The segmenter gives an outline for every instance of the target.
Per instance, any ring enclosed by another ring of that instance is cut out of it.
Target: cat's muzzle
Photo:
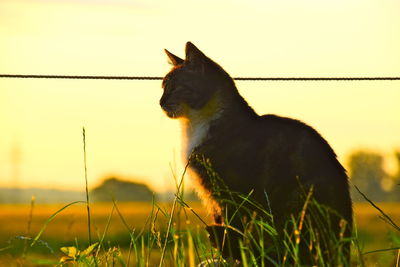
[[[171,105],[165,104],[163,105],[161,105],[161,107],[168,117],[172,118],[176,118],[179,117],[180,109],[180,107],[175,105]]]

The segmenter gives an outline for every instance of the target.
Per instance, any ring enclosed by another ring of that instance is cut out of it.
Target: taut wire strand
[[[33,79],[65,79],[104,80],[162,80],[164,77],[152,76],[118,76],[78,75],[45,75],[23,74],[0,74],[0,78],[10,78]],[[400,77],[235,77],[234,80],[241,81],[389,81],[400,80]]]

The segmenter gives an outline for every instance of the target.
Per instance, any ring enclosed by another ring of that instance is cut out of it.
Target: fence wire
[[[9,78],[32,79],[70,79],[93,80],[162,80],[164,77],[152,76],[109,76],[87,75],[45,75],[23,74],[0,74],[0,78]],[[235,77],[232,79],[239,81],[389,81],[400,80],[400,77]]]

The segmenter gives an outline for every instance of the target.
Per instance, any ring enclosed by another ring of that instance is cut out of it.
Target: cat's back
[[[276,177],[282,181],[294,176],[302,175],[308,178],[327,175],[338,176],[344,181],[346,177],[344,169],[338,161],[333,150],[327,142],[315,129],[298,120],[269,114],[234,121],[234,118],[225,119],[223,125],[217,125],[211,128],[211,138],[199,148],[199,152],[212,160],[221,172],[232,172],[231,176],[240,176],[243,171],[243,177],[247,177],[250,172],[254,180],[262,180]]]
[[[265,130],[271,134],[291,134],[295,135],[302,134],[313,134],[317,133],[315,129],[310,126],[299,120],[272,114],[267,114],[259,116],[256,127],[262,128],[265,134]]]
[[[313,149],[321,149],[327,156],[337,158],[333,150],[326,140],[319,134],[317,130],[302,121],[290,118],[269,114],[259,116],[258,121],[254,124],[254,128],[259,132],[258,135],[262,138],[268,140],[269,145],[276,144],[283,142],[292,149],[307,146],[309,150]]]
[[[258,139],[264,150],[269,154],[281,161],[290,161],[298,171],[301,169],[312,171],[316,173],[329,173],[345,177],[345,170],[339,162],[334,151],[327,141],[321,136],[317,130],[299,120],[268,114],[259,117],[258,121],[255,126],[258,130]]]
[[[314,197],[319,201],[330,206],[341,213],[348,222],[352,221],[352,215],[351,200],[349,196],[348,181],[346,172],[344,168],[337,159],[335,152],[326,140],[312,127],[298,120],[274,115],[264,115],[259,117],[258,127],[263,133],[265,140],[263,143],[264,159],[263,177],[275,177],[275,179],[267,179],[266,183],[272,182],[279,191],[288,186],[296,186],[297,182],[293,177],[297,179],[305,185],[313,185],[315,190]],[[280,200],[284,202],[285,198]]]
[[[261,161],[268,162],[277,160],[284,162],[298,158],[299,161],[306,162],[307,158],[316,161],[324,160],[336,166],[332,167],[344,172],[344,170],[336,159],[336,155],[331,147],[325,139],[312,127],[298,120],[270,114],[259,116],[234,116],[226,118],[214,125],[210,129],[210,134],[211,138],[203,144],[204,150],[210,150],[210,158],[216,158],[218,155],[224,158],[228,157],[233,159],[237,156],[239,161],[244,161],[243,154],[251,161],[261,165]]]

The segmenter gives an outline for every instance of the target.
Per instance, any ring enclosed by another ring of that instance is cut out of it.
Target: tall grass
[[[88,231],[88,235],[89,245],[93,244],[92,243],[91,238],[91,222],[90,205],[89,198],[88,179],[87,165],[86,146],[86,131],[84,126],[82,129],[83,145],[83,149],[84,167],[85,187],[86,199],[87,217]]]
[[[131,221],[126,219],[124,212],[116,201],[110,208],[106,224],[103,228],[98,230],[98,234],[93,236],[93,245],[89,245],[85,237],[79,235],[76,241],[57,247],[52,246],[44,236],[47,228],[54,220],[58,216],[74,205],[81,204],[87,205],[85,201],[70,203],[55,211],[46,221],[40,230],[31,237],[27,236],[28,246],[26,252],[26,257],[21,266],[53,265],[64,266],[160,266],[162,250],[164,253],[163,266],[195,266],[202,262],[204,266],[208,266],[206,262],[219,262],[219,266],[232,266],[236,263],[228,259],[224,261],[220,252],[212,247],[202,222],[195,216],[190,217],[197,221],[186,222],[187,213],[193,213],[190,209],[191,204],[179,198],[176,203],[174,215],[171,206],[167,207],[154,200],[147,218],[141,227],[132,228]],[[242,266],[301,266],[302,262],[298,262],[299,246],[304,241],[308,210],[314,205],[310,199],[304,212],[297,217],[293,217],[287,224],[291,226],[292,231],[287,231],[283,239],[279,239],[277,232],[268,219],[257,216],[247,217],[245,230],[238,233],[233,226],[227,225],[219,232],[215,234],[226,238],[224,246],[229,245],[228,238],[232,236],[232,232],[242,237],[237,244],[229,244],[239,249]],[[397,251],[390,247],[382,248],[387,251],[364,251],[356,236],[350,240],[340,241],[339,244],[352,241],[353,253],[353,258],[351,266],[372,266],[363,263],[363,258],[370,255],[391,253],[388,249],[392,250],[393,254]],[[126,233],[129,242],[114,243],[108,232],[112,225],[113,217],[121,221]],[[316,266],[333,266],[323,261],[316,237],[308,235],[309,240],[315,240],[312,249],[316,254]],[[0,254],[14,249],[14,258],[22,262],[18,253],[18,247],[5,249]],[[392,265],[385,266],[398,266],[397,255],[393,255]],[[172,217],[171,228],[166,227]],[[38,251],[42,251],[39,256],[34,256]],[[357,245],[361,253],[357,255]],[[53,254],[46,245],[54,251]],[[211,230],[212,225],[206,230]],[[11,245],[15,245],[14,241]]]
[[[33,216],[34,200],[32,200],[27,229],[24,235],[11,238],[9,245],[0,249],[0,253],[12,251],[14,266],[43,266],[47,265],[68,266],[135,266],[139,267],[166,266],[220,266],[255,266],[259,267],[274,266],[367,266],[364,261],[365,254],[393,252],[393,266],[399,267],[400,255],[400,234],[393,235],[393,247],[364,252],[360,244],[356,225],[352,238],[343,235],[347,222],[341,224],[342,231],[337,236],[328,223],[332,212],[314,200],[312,187],[305,195],[303,207],[299,214],[294,214],[287,221],[283,230],[277,228],[275,219],[268,205],[264,208],[252,199],[253,192],[244,195],[232,191],[220,184],[221,180],[205,159],[201,159],[210,176],[215,178],[216,195],[225,197],[224,204],[229,206],[224,215],[224,225],[208,225],[208,220],[199,215],[183,197],[184,181],[187,165],[182,172],[172,205],[165,207],[153,199],[150,212],[142,226],[134,228],[121,211],[118,203],[115,199],[108,215],[104,229],[97,229],[97,237],[92,236],[86,160],[86,144],[85,129],[83,130],[86,201],[77,201],[67,204],[53,212],[34,236],[30,236],[30,226]],[[88,241],[78,236],[74,242],[53,248],[42,237],[48,226],[56,217],[70,207],[77,204],[85,204],[87,212],[87,227]],[[116,215],[125,229],[127,243],[113,243],[108,236],[112,221]],[[398,232],[397,224],[385,213],[379,209],[384,220]],[[347,245],[352,245],[352,263],[347,262],[344,250]],[[29,253],[34,255],[39,247],[43,249],[39,257],[29,257]],[[190,212],[197,221],[195,223],[188,221]],[[304,263],[304,249],[310,258]],[[19,241],[25,242],[22,248],[15,244]],[[370,199],[371,206],[378,207]],[[240,255],[235,260],[232,255]],[[311,218],[319,218],[312,222]],[[265,195],[268,204],[268,194]]]

